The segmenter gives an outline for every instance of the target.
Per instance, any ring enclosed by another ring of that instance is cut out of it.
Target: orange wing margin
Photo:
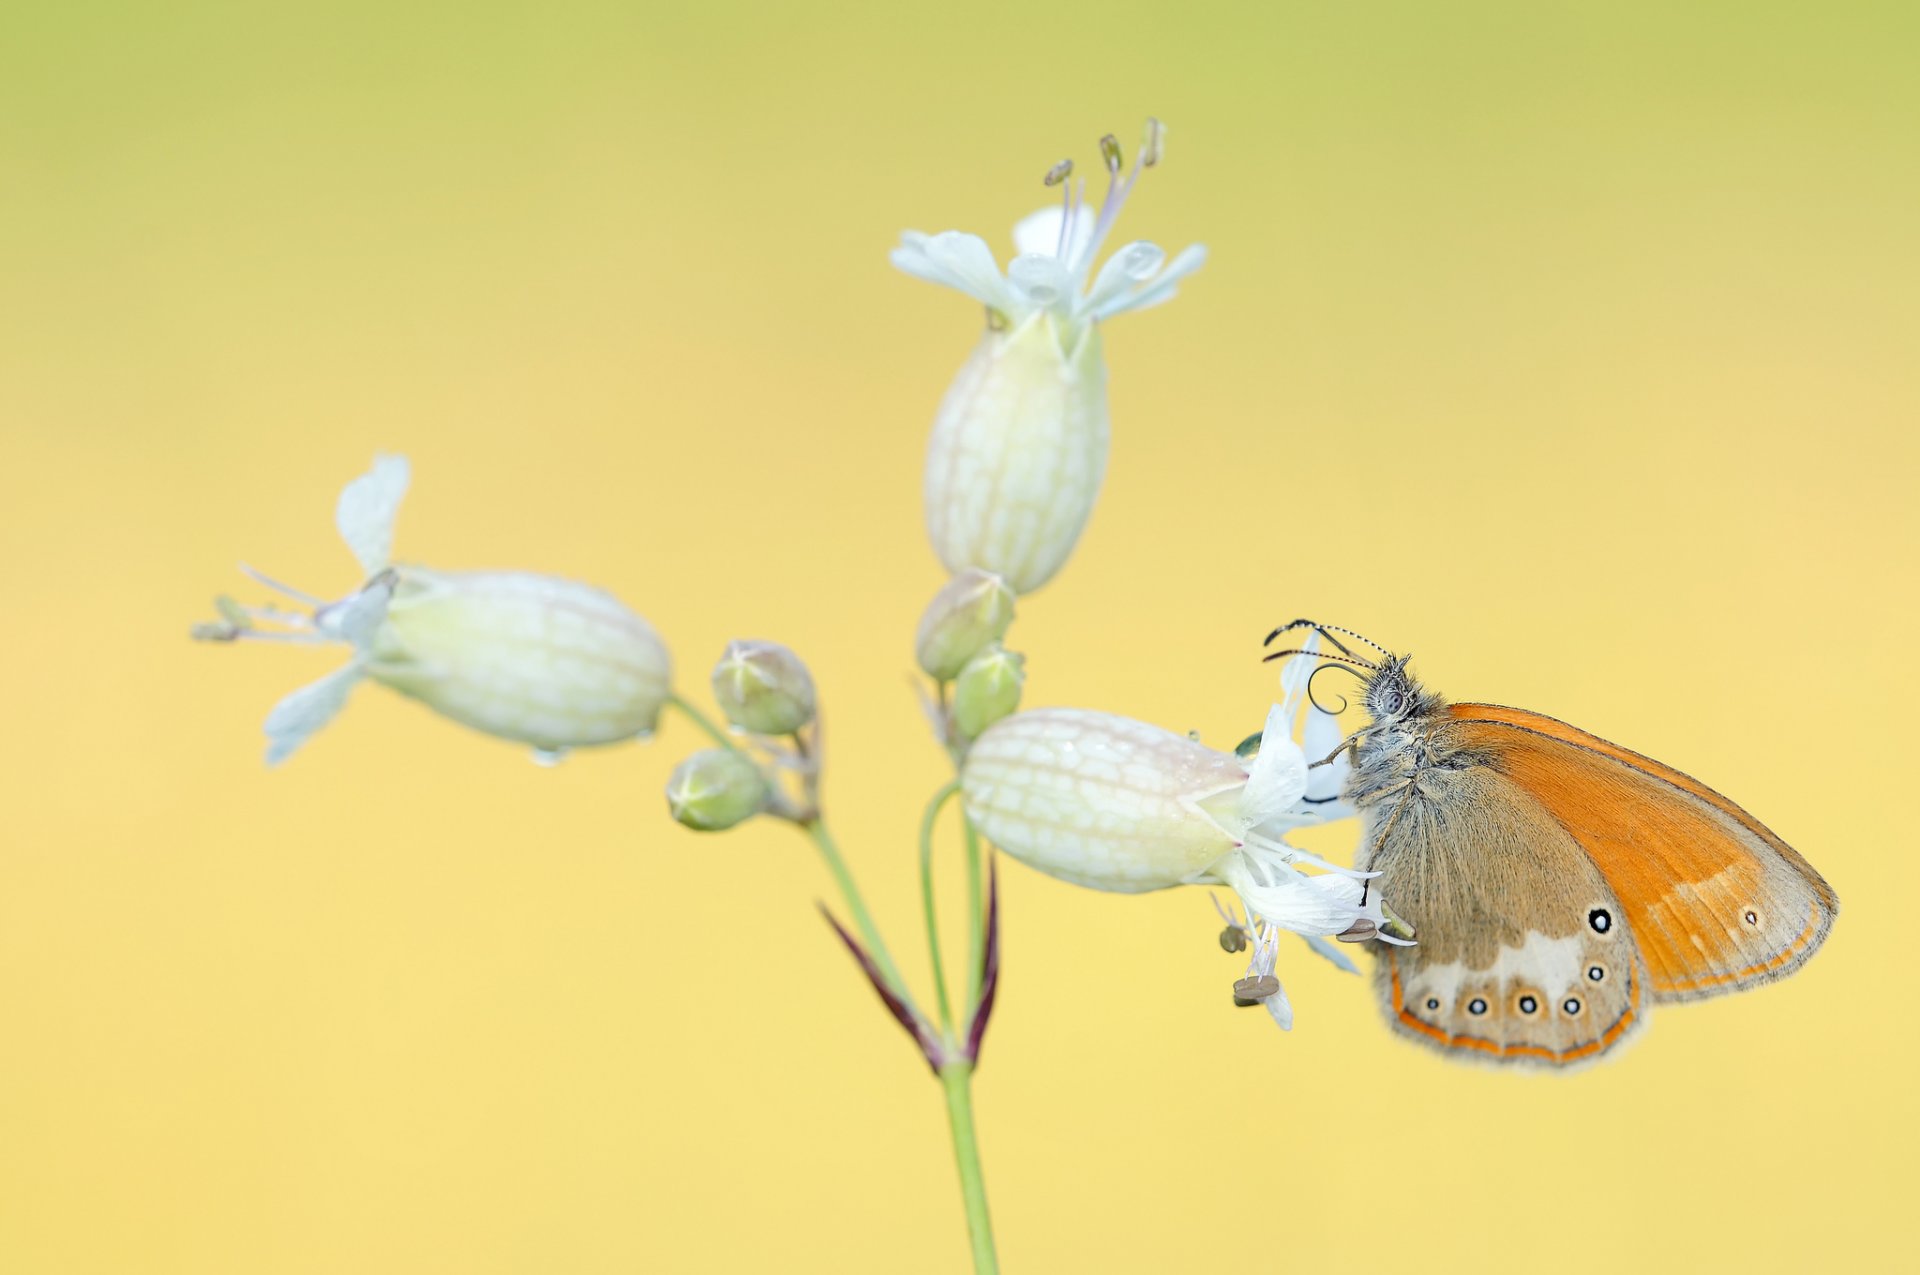
[[[1564,825],[1615,890],[1648,968],[1649,985],[1658,1000],[1694,999],[1770,981],[1796,969],[1823,941],[1839,905],[1832,889],[1800,855],[1735,803],[1681,772],[1564,723],[1526,710],[1464,703],[1447,708],[1446,741],[1482,753]]]

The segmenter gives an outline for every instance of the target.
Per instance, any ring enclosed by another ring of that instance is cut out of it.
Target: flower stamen
[[[1242,1008],[1255,1006],[1279,992],[1281,984],[1274,974],[1244,976],[1233,984],[1234,1003]]]
[[[321,607],[327,605],[326,600],[313,596],[274,579],[243,562],[237,564],[240,572],[256,582],[276,592],[312,607]]]
[[[1146,158],[1149,146],[1153,147],[1154,163],[1158,160],[1160,152],[1160,138],[1165,131],[1156,119],[1149,119],[1146,139],[1142,145],[1139,163],[1122,179],[1119,144],[1111,134],[1102,138],[1100,145],[1109,173],[1109,188],[1087,244],[1077,253],[1070,265],[1077,281],[1082,280],[1102,246],[1140,175],[1151,164]]]

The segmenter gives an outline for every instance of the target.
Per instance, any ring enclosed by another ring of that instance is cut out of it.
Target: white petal
[[[1304,755],[1291,738],[1290,720],[1281,705],[1273,705],[1267,718],[1258,755],[1252,762],[1247,783],[1237,803],[1237,812],[1244,828],[1251,829],[1291,808],[1305,794],[1307,786],[1307,764]]]
[[[1358,967],[1353,961],[1341,948],[1341,944],[1321,936],[1309,935],[1302,937],[1310,949],[1343,971],[1352,974],[1359,974]]]
[[[1115,252],[1101,269],[1087,298],[1086,305],[1095,310],[1150,279],[1160,270],[1166,259],[1164,251],[1157,245],[1147,241],[1136,241],[1125,245]]]
[[[1226,866],[1230,881],[1249,908],[1263,919],[1298,934],[1338,935],[1362,916],[1359,904],[1363,888],[1360,883],[1339,875],[1309,877],[1288,870],[1272,885],[1258,883],[1244,867],[1231,862]]]
[[[1283,867],[1302,864],[1359,880],[1366,880],[1381,876],[1380,872],[1358,870],[1335,864],[1312,853],[1282,841],[1269,841],[1264,835],[1250,834],[1249,842],[1242,848],[1244,852],[1272,865],[1276,872]]]
[[[892,263],[906,273],[958,290],[992,308],[1013,313],[1013,297],[988,246],[977,236],[956,231],[946,231],[932,236],[923,236],[911,231],[889,257]]]
[[[1299,654],[1290,657],[1281,672],[1280,683],[1282,694],[1281,704],[1290,721],[1298,709],[1306,694],[1311,677],[1319,664],[1317,653],[1320,642],[1319,630],[1309,630],[1308,634],[1298,645]]]
[[[315,622],[321,632],[344,639],[358,647],[366,646],[387,616],[393,588],[393,575],[387,572],[368,587],[350,597],[315,612]]]
[[[1283,1031],[1290,1031],[1294,1017],[1292,1007],[1283,986],[1264,1002],[1267,1011],[1276,1025]]]
[[[1017,252],[1022,255],[1046,255],[1071,260],[1076,250],[1090,240],[1096,220],[1093,210],[1082,203],[1076,207],[1070,239],[1064,253],[1059,252],[1061,227],[1065,211],[1063,205],[1051,205],[1026,216],[1014,227],[1013,238]]]
[[[361,664],[355,662],[289,694],[276,704],[267,717],[265,731],[270,740],[266,758],[269,765],[277,765],[288,757],[338,713],[363,675]]]
[[[1302,734],[1302,748],[1310,766],[1325,760],[1341,745],[1345,735],[1338,718],[1310,704]],[[1343,750],[1333,760],[1310,770],[1306,796],[1309,801],[1324,802],[1337,796],[1351,768],[1347,752]]]
[[[1194,245],[1185,249],[1172,260],[1161,274],[1139,290],[1123,294],[1106,303],[1093,312],[1096,319],[1105,319],[1124,312],[1147,309],[1171,299],[1177,293],[1177,281],[1199,269],[1208,257],[1204,246]]]
[[[368,577],[389,565],[395,517],[410,483],[410,465],[404,456],[376,456],[371,471],[351,481],[342,491],[336,506],[336,526]]]
[[[1051,309],[1064,313],[1071,313],[1075,296],[1075,285],[1072,275],[1060,260],[1048,254],[1026,254],[1013,259],[1008,268],[1008,278],[1030,306],[1039,309]]]

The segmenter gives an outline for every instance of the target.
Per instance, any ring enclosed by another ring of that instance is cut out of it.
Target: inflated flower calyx
[[[282,762],[339,713],[360,681],[380,682],[475,730],[532,746],[537,759],[550,762],[574,748],[648,737],[670,693],[670,660],[665,646],[647,621],[601,589],[558,577],[513,571],[443,571],[391,562],[395,519],[410,482],[410,467],[402,456],[380,456],[370,471],[347,484],[336,503],[335,525],[360,566],[360,588],[332,602],[243,567],[243,573],[285,599],[273,605],[247,606],[223,596],[215,601],[220,620],[193,626],[194,638],[217,642],[259,641],[347,648],[349,663],[286,696],[268,713],[268,762]]]
[[[704,831],[719,831],[731,828],[764,811],[771,798],[771,788],[764,774],[749,756],[733,750],[717,748],[697,752],[680,763],[670,778],[666,790],[671,817],[687,827]]]
[[[939,681],[953,681],[971,658],[1005,635],[1014,617],[1015,595],[1000,576],[977,568],[968,568],[953,576],[928,605],[920,620],[916,636],[916,660],[924,672]]]
[[[1219,935],[1222,948],[1247,955],[1247,969],[1235,998],[1262,1006],[1278,1027],[1291,1028],[1293,1009],[1276,971],[1280,934],[1298,933],[1321,955],[1351,969],[1330,938],[1364,923],[1381,943],[1408,942],[1386,912],[1372,873],[1334,865],[1289,842],[1288,833],[1327,821],[1328,807],[1306,801],[1309,766],[1290,729],[1302,700],[1291,694],[1270,709],[1259,747],[1251,758],[1216,751],[1180,734],[1109,714],[1067,708],[1020,711],[988,728],[962,752],[961,793],[968,820],[1001,852],[1062,880],[1097,889],[1132,893],[1188,884],[1215,884],[1229,888],[1245,909],[1244,915],[1214,899],[1226,929]]]
[[[777,643],[757,640],[731,641],[712,673],[712,689],[717,702],[730,723],[753,734],[773,736],[793,734],[811,722],[815,714],[815,694],[812,679],[804,663],[788,648]]]
[[[1011,715],[1017,710],[1024,684],[1024,657],[995,643],[969,661],[956,678],[952,714],[955,731],[964,739],[974,739],[995,723]]]
[[[1043,184],[1058,191],[1058,202],[1023,219],[1014,229],[1015,254],[1003,268],[984,239],[957,231],[905,233],[891,260],[902,271],[961,292],[986,307],[988,327],[939,406],[928,450],[924,485],[926,524],[933,547],[950,572],[973,566],[998,573],[1018,595],[1040,588],[1063,567],[1085,528],[1103,483],[1110,433],[1100,325],[1110,317],[1163,303],[1205,259],[1205,249],[1193,246],[1173,256],[1147,241],[1127,242],[1101,258],[1120,212],[1143,172],[1161,161],[1165,129],[1152,120],[1130,172],[1116,139],[1102,138],[1099,147],[1108,187],[1097,208],[1068,160],[1047,169]]]

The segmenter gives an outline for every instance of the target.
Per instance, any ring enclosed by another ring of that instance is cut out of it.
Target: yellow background
[[[545,768],[373,687],[286,769],[261,767],[265,708],[337,655],[187,643],[238,557],[329,595],[357,583],[330,525],[334,491],[382,448],[415,460],[400,553],[436,566],[525,566],[605,584],[662,627],[690,692],[730,635],[780,637],[810,659],[827,707],[832,813],[900,955],[919,978],[911,829],[943,770],[908,690],[911,624],[940,577],[918,522],[919,463],[934,404],[978,332],[978,308],[887,267],[898,229],[968,227],[1002,245],[1050,162],[1161,114],[1172,142],[1121,231],[1214,252],[1174,305],[1110,325],[1115,451],[1105,495],[1074,562],[1021,610],[1031,703],[1103,707],[1231,743],[1258,723],[1273,686],[1256,644],[1271,622],[1310,613],[1410,650],[1439,690],[1548,711],[1687,768],[1763,816],[1834,882],[1846,906],[1826,951],[1779,987],[1666,1011],[1626,1056],[1570,1079],[1459,1069],[1387,1037],[1364,988],[1288,942],[1294,1033],[1233,1009],[1205,895],[1096,896],[1008,867],[1006,974],[977,1096],[1003,1258],[1011,1271],[1857,1268],[1890,1260],[1916,1184],[1912,949],[1917,255],[1915,7],[1842,3],[1052,5],[130,4],[9,5],[0,21],[0,792],[0,1268],[10,1272],[962,1271],[965,1246],[938,1093],[811,908],[828,886],[804,842],[777,825],[703,838],[668,824],[658,794],[691,729]]]

